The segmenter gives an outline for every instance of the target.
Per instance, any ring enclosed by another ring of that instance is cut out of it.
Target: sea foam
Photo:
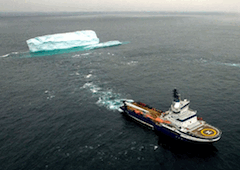
[[[98,101],[96,103],[97,105],[105,107],[110,110],[114,110],[113,111],[120,109],[118,108],[123,105],[123,101],[134,102],[132,101],[134,100],[130,99],[121,98],[121,94],[117,93],[114,93],[111,89],[105,90],[101,88],[97,85],[96,85],[91,82],[87,82],[89,83],[85,83],[82,88],[87,89],[92,92],[92,94],[96,97],[98,97]]]

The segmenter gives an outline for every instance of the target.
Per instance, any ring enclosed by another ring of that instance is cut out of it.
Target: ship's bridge
[[[190,101],[186,99],[183,100],[175,101],[174,101],[171,106],[171,110],[173,114],[172,117],[175,119],[175,123],[183,127],[188,127],[192,125],[197,123],[197,118],[196,114],[197,112],[190,109],[189,110]]]
[[[182,112],[184,112],[188,110],[189,109],[190,101],[189,101],[186,99],[178,101],[177,102],[175,101],[174,100],[171,106],[171,109],[173,113],[178,114]]]

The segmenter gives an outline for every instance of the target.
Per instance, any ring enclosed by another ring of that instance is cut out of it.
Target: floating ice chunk
[[[90,49],[103,48],[108,47],[121,45],[123,43],[121,42],[116,40],[114,41],[110,41],[102,43],[97,44],[89,45],[83,48],[89,50]]]
[[[66,33],[62,33],[50,35],[41,36],[30,39],[26,41],[28,45],[30,51],[33,52],[43,51],[56,50],[67,49],[77,47],[83,47],[91,45],[98,44],[99,43],[99,39],[94,31],[90,30],[87,30],[83,31],[79,31]]]

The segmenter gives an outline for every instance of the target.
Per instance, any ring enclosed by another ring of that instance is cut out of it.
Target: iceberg
[[[80,31],[64,33],[55,34],[36,37],[30,39],[26,41],[30,51],[31,52],[35,53],[36,52],[48,51],[61,50],[71,49],[77,47],[82,49],[80,50],[89,50],[98,48],[102,48],[120,45],[124,43],[121,42],[116,40],[102,43],[99,43],[100,41],[95,32],[91,30],[83,30],[85,31]]]
[[[62,33],[49,35],[41,36],[33,38],[30,39],[26,41],[30,51],[33,52],[47,51],[54,50],[60,50],[72,48],[79,47],[93,46],[99,44],[99,39],[94,31],[90,30],[85,30],[83,31],[79,31],[66,33]]]

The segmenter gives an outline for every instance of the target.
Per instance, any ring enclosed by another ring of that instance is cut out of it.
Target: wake
[[[92,82],[87,82],[89,83],[85,83],[82,87],[82,89],[86,89],[92,93],[94,97],[98,98],[97,102],[95,103],[99,106],[107,108],[107,109],[115,111],[119,109],[120,106],[122,106],[122,102],[124,101],[133,102],[133,100],[131,99],[126,99],[121,97],[122,95],[118,93],[113,92],[112,89],[103,89],[96,85]]]

